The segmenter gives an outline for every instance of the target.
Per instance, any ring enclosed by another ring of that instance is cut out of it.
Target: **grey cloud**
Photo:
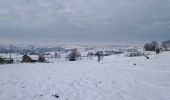
[[[33,42],[37,40],[42,41],[45,39],[50,42],[56,40],[64,41],[68,41],[79,42],[88,40],[89,41],[94,41],[103,42],[108,41],[112,42],[116,41],[133,40],[131,39],[142,41],[148,39],[152,39],[156,35],[155,39],[161,40],[168,39],[170,30],[170,11],[169,13],[170,5],[170,0],[0,0],[0,36],[1,41],[9,38],[14,38],[11,40],[18,40],[18,42],[20,37],[32,39]],[[34,37],[37,36],[38,40]]]

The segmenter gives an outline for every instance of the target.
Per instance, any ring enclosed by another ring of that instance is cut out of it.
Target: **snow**
[[[169,100],[170,96],[170,64],[169,60],[170,56],[170,52],[162,52],[161,54],[157,55],[154,54],[149,56],[151,59],[147,59],[144,57],[126,57],[122,55],[114,55],[106,57],[104,59],[102,62],[98,63],[95,57],[93,59],[83,58],[82,60],[71,62],[64,60],[60,60],[53,63],[41,63],[29,64],[31,63],[16,64],[0,65],[0,100]]]

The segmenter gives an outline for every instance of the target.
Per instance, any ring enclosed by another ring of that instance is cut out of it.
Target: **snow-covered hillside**
[[[40,63],[30,64],[28,63],[18,64],[0,65],[0,100],[169,100],[170,96],[170,52],[163,52],[158,55],[150,55],[150,59],[146,59],[145,57],[127,57],[115,55],[105,57],[101,63],[97,63],[96,58],[90,59],[84,58],[81,60],[75,62],[71,62],[63,60],[52,63]]]

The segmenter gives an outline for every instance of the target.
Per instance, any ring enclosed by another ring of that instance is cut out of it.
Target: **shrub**
[[[81,54],[79,53],[77,49],[73,49],[72,51],[68,56],[69,61],[76,61],[79,57],[80,59]]]
[[[128,57],[135,57],[142,56],[146,56],[146,54],[142,52],[138,52],[140,51],[136,52],[131,52],[125,55]]]
[[[46,60],[44,56],[42,55],[40,55],[38,59],[38,62],[45,62]]]

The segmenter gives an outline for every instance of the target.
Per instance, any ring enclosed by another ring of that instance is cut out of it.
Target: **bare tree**
[[[58,59],[56,58],[60,59],[61,58],[61,54],[60,53],[55,53],[54,56],[55,59]]]
[[[159,46],[157,41],[153,41],[150,43],[146,43],[144,46],[144,50],[147,51],[156,51],[157,48],[158,50]]]
[[[96,54],[97,58],[98,57],[97,61],[99,62],[103,59],[104,55],[103,57],[103,51],[97,51]]]
[[[9,48],[10,55],[10,59],[12,59],[12,55],[11,57],[12,53],[13,45],[10,45]]]

